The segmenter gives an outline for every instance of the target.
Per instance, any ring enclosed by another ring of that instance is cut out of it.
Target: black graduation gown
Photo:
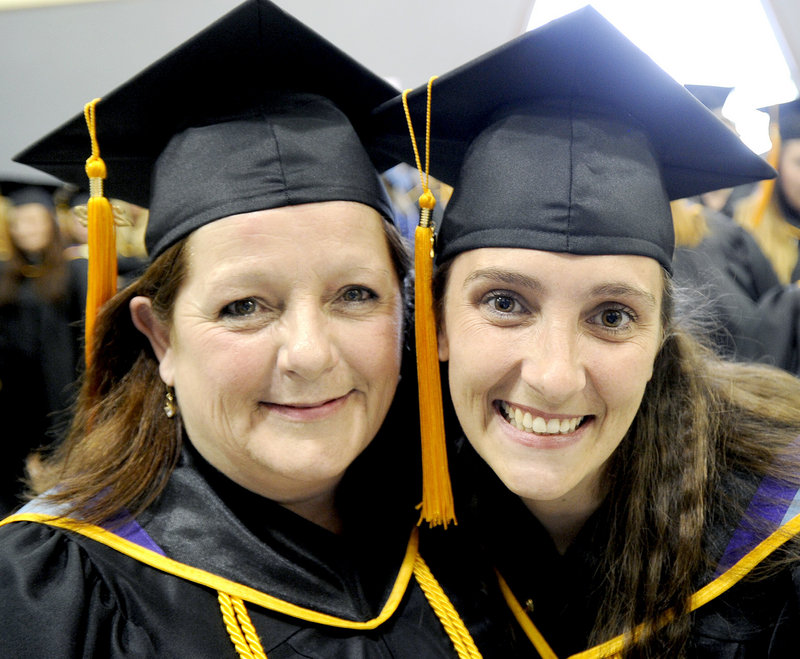
[[[82,360],[82,325],[86,296],[87,261],[83,258],[68,261],[69,278],[66,299],[54,305],[38,298],[30,278],[22,281],[17,302],[0,307],[0,417],[2,424],[0,435],[0,518],[18,506],[25,458],[30,451],[53,442],[66,425],[66,418],[62,414],[69,406],[76,391],[75,383]]]
[[[461,522],[482,545],[518,601],[558,657],[562,659],[589,649],[588,638],[602,598],[603,575],[598,573],[594,547],[601,546],[607,539],[607,508],[603,506],[589,519],[575,540],[563,555],[558,552],[547,532],[519,499],[507,489],[465,441],[456,460],[463,504]],[[755,581],[743,580],[694,612],[688,656],[699,659],[786,659],[800,656],[800,567],[795,566],[765,580]],[[519,628],[516,633],[517,657],[540,657]],[[713,533],[723,536],[714,546],[724,546],[732,532],[729,523],[719,519]]]
[[[236,657],[234,647],[224,626],[215,589],[156,569],[88,537],[35,522],[19,521],[0,527],[0,625],[0,657]],[[345,517],[345,533],[341,536],[330,533],[283,508],[233,484],[187,449],[161,497],[124,533],[142,546],[155,546],[172,559],[295,604],[348,620],[365,621],[378,616],[396,580],[412,525]],[[395,612],[374,630],[349,630],[308,622],[243,600],[269,659],[346,657],[351,659],[450,658],[457,654],[415,580],[411,579]]]
[[[711,341],[721,354],[741,360],[769,363],[800,376],[800,286],[780,284],[772,266],[749,233],[727,217],[709,213],[708,220],[711,233],[695,248],[678,247],[673,260],[675,282],[689,293],[690,301],[682,311],[695,321],[707,316]]]

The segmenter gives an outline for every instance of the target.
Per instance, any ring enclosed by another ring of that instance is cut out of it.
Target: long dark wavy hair
[[[688,652],[692,620],[688,610],[690,597],[718,558],[721,549],[709,538],[710,527],[722,519],[736,523],[743,518],[756,482],[767,476],[800,488],[800,468],[797,440],[800,435],[800,379],[771,366],[726,361],[702,344],[675,319],[675,291],[665,271],[662,311],[663,340],[639,410],[623,441],[611,457],[604,478],[610,508],[608,545],[596,548],[599,558],[597,573],[603,575],[603,597],[589,641],[589,648],[621,634],[630,634],[624,657],[682,657]],[[761,565],[752,578],[764,577],[800,559],[800,550],[794,541]],[[434,294],[440,319],[450,261],[439,268],[434,283]],[[755,527],[764,520],[748,519]]]
[[[141,276],[104,305],[96,321],[93,357],[81,380],[81,386],[68,436],[51,454],[34,454],[28,462],[30,496],[42,494],[52,503],[61,505],[63,516],[75,516],[88,523],[99,524],[119,516],[124,511],[135,516],[148,507],[164,488],[180,456],[183,438],[179,415],[171,419],[164,414],[165,387],[158,373],[159,363],[146,337],[135,328],[130,317],[129,303],[136,295],[150,298],[155,315],[169,328],[176,298],[188,274],[189,258],[185,238],[157,257]],[[384,219],[383,224],[393,263],[405,300],[410,261],[407,245],[394,226]],[[402,413],[408,417],[408,401],[397,400],[389,414],[399,414],[396,408],[403,407]],[[403,370],[406,388],[414,388],[414,380],[406,377],[408,369]],[[390,422],[387,417],[382,429],[397,424],[397,417]]]

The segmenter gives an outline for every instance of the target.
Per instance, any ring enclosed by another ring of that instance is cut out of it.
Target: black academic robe
[[[509,491],[465,441],[456,459],[458,469],[461,526],[473,536],[472,544],[480,543],[519,603],[559,659],[563,659],[589,649],[588,638],[603,595],[603,575],[599,572],[595,548],[607,542],[609,509],[602,505],[588,521],[563,556],[557,551],[548,533],[518,498]],[[698,659],[787,659],[800,656],[800,567],[796,565],[760,582],[744,579],[694,612],[688,657]],[[743,552],[741,546],[731,549],[730,538],[741,531],[737,524],[726,518],[723,509],[710,530],[715,547],[725,548],[720,560],[731,562]],[[514,657],[541,657],[518,626],[513,633],[517,649]],[[710,573],[701,579],[698,588],[716,576]]]
[[[163,494],[142,516],[113,531],[137,544],[183,564],[287,602],[345,620],[368,621],[380,615],[396,582],[414,524],[376,517],[360,518],[358,511],[350,511],[344,518],[345,534],[335,535],[232,483],[187,447]],[[0,526],[0,657],[236,657],[234,647],[224,626],[215,588],[165,572],[81,534],[31,521],[17,521]],[[344,629],[307,621],[243,599],[268,659],[288,658],[411,659],[456,657],[453,646],[413,576],[404,589],[394,612],[373,630]],[[485,615],[474,602],[464,619],[469,624]],[[370,504],[381,496],[376,492],[364,492],[361,497]]]
[[[86,292],[87,262],[84,258],[68,261],[69,278],[65,298],[56,304],[44,301],[36,294],[33,278],[22,280],[16,303],[0,306],[0,421],[0,516],[7,514],[20,503],[18,496],[22,491],[20,480],[23,475],[25,458],[30,451],[58,440],[66,424],[65,410],[69,408],[77,388],[75,384],[82,361],[82,337]]]
[[[800,286],[780,284],[772,266],[749,233],[729,218],[709,213],[708,218],[710,233],[696,248],[678,247],[673,258],[674,281],[685,290],[688,297],[678,311],[705,330],[719,353],[739,360],[765,362],[800,376]]]

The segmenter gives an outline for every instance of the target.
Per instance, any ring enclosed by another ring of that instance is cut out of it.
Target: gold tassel
[[[766,159],[768,163],[777,170],[780,156],[781,142],[779,130],[779,122],[777,114],[777,108],[773,107],[770,111],[770,123],[769,130],[771,142],[771,147]],[[775,179],[760,181],[759,198],[753,216],[752,224],[753,228],[758,227],[762,221],[767,207],[773,194],[775,183]]]
[[[116,243],[113,211],[109,200],[103,196],[103,181],[107,176],[105,163],[100,157],[96,136],[95,107],[99,99],[95,99],[85,106],[84,112],[91,140],[92,152],[86,163],[86,172],[90,182],[90,196],[87,209],[89,259],[85,327],[85,359],[87,367],[90,363],[93,349],[93,334],[97,312],[116,292],[117,282],[117,262]]]
[[[457,523],[448,466],[443,415],[442,395],[438,356],[437,332],[433,307],[432,288],[434,227],[432,214],[436,201],[428,186],[430,130],[430,106],[433,77],[428,84],[428,100],[426,134],[426,161],[424,178],[407,103],[408,89],[403,94],[403,103],[424,193],[420,197],[420,222],[415,231],[415,327],[420,413],[423,488],[419,523],[426,520],[430,526],[444,525],[445,529],[450,522]]]

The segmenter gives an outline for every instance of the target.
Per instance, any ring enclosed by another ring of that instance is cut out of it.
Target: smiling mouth
[[[263,407],[270,409],[285,417],[299,421],[311,421],[321,419],[337,412],[350,398],[349,393],[342,396],[317,402],[303,403],[305,402],[283,403],[266,402],[260,403]]]
[[[546,419],[542,417],[533,415],[529,412],[514,406],[504,401],[500,401],[497,405],[499,412],[509,424],[524,432],[540,435],[565,435],[570,434],[583,424],[590,416],[580,416],[558,419],[554,418]]]

